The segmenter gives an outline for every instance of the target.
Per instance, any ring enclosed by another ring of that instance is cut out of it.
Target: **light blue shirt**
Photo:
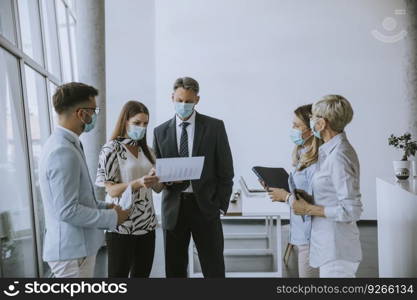
[[[290,212],[290,235],[289,240],[291,244],[296,245],[302,245],[309,244],[310,240],[311,230],[311,216],[304,216],[304,220],[300,215],[295,215],[291,207]],[[316,164],[314,163],[307,167],[302,170],[298,171],[294,168],[291,172],[290,176],[291,176],[293,180],[289,180],[290,193],[297,189],[303,190],[312,195],[312,178],[316,169]],[[289,202],[291,204],[294,199],[292,195]]]
[[[312,217],[312,225],[310,245],[310,265],[313,267],[318,267],[329,261],[336,260],[345,260],[353,262],[360,262],[362,257],[361,248],[359,237],[359,231],[356,223],[359,219],[362,212],[362,208],[360,188],[360,169],[357,154],[347,139],[346,134],[343,132],[334,137],[319,148],[319,158],[312,182],[314,200],[315,204],[324,207],[324,213],[326,217]]]
[[[94,194],[94,190],[82,150],[77,135],[58,127],[45,143],[40,160],[39,179],[44,209],[45,221],[45,231],[43,254],[43,261],[55,261],[75,259],[95,255],[104,242],[104,229],[111,229],[117,226],[117,215],[114,209],[106,209],[105,201],[97,201]]]

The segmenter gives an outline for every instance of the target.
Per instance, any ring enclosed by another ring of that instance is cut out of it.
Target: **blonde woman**
[[[316,164],[318,157],[318,147],[322,144],[321,140],[314,136],[309,126],[309,121],[311,114],[312,104],[298,107],[294,112],[292,129],[290,137],[296,145],[293,152],[293,163],[294,169],[290,172],[291,179],[289,183],[291,190],[298,189],[305,190],[311,194],[311,184],[312,178],[316,169]],[[301,217],[290,210],[290,235],[289,240],[290,244],[295,245],[298,255],[298,269],[299,277],[305,278],[308,277],[318,277],[318,273],[317,269],[311,267],[309,263],[309,249],[311,225],[311,216]],[[273,201],[290,202],[294,201],[294,196],[288,191],[284,189],[274,188],[269,188],[269,195]]]
[[[329,95],[314,104],[312,110],[313,114],[310,122],[310,126],[315,136],[323,140],[324,144],[320,147],[318,165],[312,183],[313,198],[307,191],[299,191],[299,200],[293,202],[293,209],[296,214],[312,216],[312,225],[310,247],[310,263],[312,267],[319,267],[320,277],[355,277],[362,255],[358,228],[356,223],[359,219],[362,212],[362,207],[360,189],[360,173],[358,157],[354,149],[349,142],[344,131],[346,125],[352,121],[353,111],[350,104],[344,97],[337,95]]]

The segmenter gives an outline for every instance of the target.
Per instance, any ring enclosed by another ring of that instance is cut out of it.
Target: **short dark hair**
[[[98,96],[98,90],[91,86],[82,83],[76,82],[72,82],[61,85],[57,88],[53,96],[53,106],[58,115],[66,112],[77,105],[87,101],[92,97]]]
[[[194,79],[190,77],[181,77],[177,79],[176,80],[173,87],[174,91],[178,88],[182,87],[183,88],[189,90],[193,90],[197,95],[199,92],[199,83]]]

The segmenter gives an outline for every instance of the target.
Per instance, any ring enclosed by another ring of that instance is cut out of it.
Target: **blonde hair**
[[[337,132],[342,132],[346,126],[350,123],[353,117],[353,110],[349,101],[342,96],[338,95],[327,95],[320,100],[313,104],[312,111],[315,116],[323,118],[327,120],[331,128],[332,129]]]
[[[292,163],[296,170],[300,171],[306,168],[315,163],[318,159],[318,154],[319,148],[324,142],[313,135],[305,141],[304,147],[308,150],[301,154],[300,155],[300,151],[304,146],[296,146],[293,151],[292,156]],[[309,120],[312,112],[312,105],[311,104],[307,105],[304,105],[297,108],[293,113],[305,124],[307,128],[310,128],[309,124]]]

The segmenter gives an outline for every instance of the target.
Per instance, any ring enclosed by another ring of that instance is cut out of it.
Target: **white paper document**
[[[200,179],[204,163],[204,159],[203,155],[198,157],[191,157],[169,158],[156,159],[156,174],[159,178],[160,182],[169,182]]]

